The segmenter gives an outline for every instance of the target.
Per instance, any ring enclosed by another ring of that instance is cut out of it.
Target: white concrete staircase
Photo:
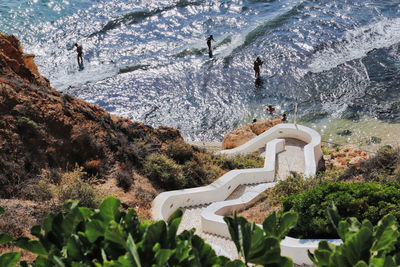
[[[231,258],[237,257],[237,253],[228,231],[227,226],[223,220],[223,216],[231,215],[233,210],[241,210],[258,199],[262,192],[275,185],[276,172],[283,177],[290,171],[302,172],[307,176],[315,174],[317,165],[322,155],[321,148],[321,137],[317,132],[305,126],[290,124],[279,124],[239,147],[229,150],[225,150],[218,152],[230,156],[245,154],[257,151],[265,147],[265,159],[264,168],[236,170],[230,171],[208,186],[164,192],[157,196],[153,202],[152,211],[153,219],[157,220],[161,219],[167,220],[177,208],[182,208],[184,213],[179,231],[186,229],[196,228],[196,233],[215,246],[216,251]],[[319,242],[311,242],[309,247],[305,242],[301,242],[297,239],[287,238],[281,242],[282,255],[289,256],[298,264],[311,264],[307,256],[307,249],[314,250]]]

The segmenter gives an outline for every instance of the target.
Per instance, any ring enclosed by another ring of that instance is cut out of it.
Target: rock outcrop
[[[258,135],[259,135],[267,130],[280,123],[282,123],[280,119],[275,119],[271,120],[267,120],[260,122],[256,122],[248,124],[245,124],[231,132],[227,133],[224,137],[222,143],[222,149],[229,149],[237,147],[245,143]]]
[[[33,60],[33,55],[24,54],[20,43],[16,37],[0,34],[0,198],[18,196],[19,188],[23,187],[25,182],[36,177],[42,169],[63,169],[72,168],[77,164],[81,166],[90,166],[87,171],[92,171],[101,176],[112,176],[116,169],[130,171],[141,167],[143,158],[149,153],[158,151],[166,142],[182,140],[179,130],[167,127],[162,127],[158,129],[109,114],[105,110],[67,94],[63,94],[50,87],[49,81],[38,73],[37,68]]]
[[[38,69],[36,65],[33,60],[35,55],[31,54],[25,54],[19,41],[14,35],[7,35],[0,33],[0,72],[4,75],[10,78],[17,75],[26,81],[38,85],[45,86],[49,86],[49,81],[45,78],[39,74]]]

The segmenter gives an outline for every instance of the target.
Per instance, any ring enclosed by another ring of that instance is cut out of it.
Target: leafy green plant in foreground
[[[330,220],[343,242],[342,244],[336,246],[325,241],[320,241],[318,248],[312,253],[308,252],[311,260],[318,266],[339,266],[343,267],[352,266],[362,267],[367,266],[375,266],[394,267],[400,265],[400,253],[399,249],[395,247],[400,235],[397,222],[393,215],[387,215],[380,220],[376,226],[373,226],[370,221],[365,220],[361,223],[355,218],[349,218],[345,220],[340,220],[339,213],[335,205],[327,211]]]
[[[25,262],[21,262],[22,266],[135,266],[210,266],[217,265],[224,266],[230,261],[225,257],[217,256],[212,248],[199,237],[194,234],[194,229],[177,235],[177,230],[182,217],[182,213],[179,209],[167,223],[163,221],[140,223],[135,211],[131,209],[127,212],[119,211],[120,201],[113,197],[107,197],[96,210],[78,206],[78,201],[67,201],[64,205],[64,213],[60,212],[56,214],[50,213],[44,221],[43,226],[34,226],[31,230],[31,234],[37,237],[37,239],[31,239],[24,237],[11,241],[14,245],[38,255],[35,261],[29,265]],[[3,254],[0,259],[0,266],[10,267],[15,265],[21,256],[18,252]],[[2,235],[2,243],[11,242],[10,238]]]
[[[177,234],[177,230],[183,215],[180,210],[174,213],[168,222],[161,221],[140,223],[134,210],[123,212],[119,210],[120,201],[113,197],[107,197],[96,210],[78,206],[78,201],[67,201],[64,205],[65,212],[49,213],[42,226],[34,226],[30,232],[38,239],[21,238],[14,240],[6,234],[0,234],[0,245],[10,243],[38,255],[34,263],[21,262],[21,266],[77,266],[122,266],[209,266],[244,267],[249,265],[276,266],[293,266],[292,259],[280,255],[280,242],[297,223],[298,214],[293,211],[269,215],[263,223],[262,228],[241,217],[224,217],[241,259],[231,261],[225,257],[216,255],[212,247],[194,233],[194,229]],[[313,254],[309,252],[310,259],[318,266],[383,266],[391,267],[400,265],[400,250],[397,243],[400,237],[396,219],[391,215],[384,216],[375,227],[366,219],[361,223],[355,218],[340,220],[338,210],[334,205],[326,214],[344,243],[337,246],[322,240]],[[21,256],[20,252],[9,252],[0,256],[0,267],[12,267],[17,264]],[[0,215],[4,213],[4,209],[0,207]]]
[[[120,201],[113,197],[107,197],[100,205],[97,210],[79,206],[77,201],[67,201],[64,205],[64,212],[50,213],[45,220],[42,227],[38,225],[32,228],[30,233],[38,238],[33,240],[25,237],[14,240],[6,234],[0,235],[0,244],[11,243],[38,256],[32,264],[21,262],[21,266],[76,266],[122,266],[219,266],[234,267],[245,266],[249,263],[260,264],[264,266],[292,266],[291,259],[280,256],[280,242],[289,230],[296,224],[297,216],[294,212],[272,214],[263,222],[263,229],[241,217],[225,218],[239,253],[245,261],[237,260],[232,261],[223,256],[217,256],[214,250],[198,236],[194,234],[195,229],[184,231],[177,236],[178,227],[182,218],[182,211],[175,212],[167,223],[163,221],[140,223],[134,210],[123,212],[119,210]],[[11,252],[0,255],[0,267],[14,267],[20,259],[20,252]],[[0,208],[0,216],[5,210]]]
[[[263,223],[263,229],[253,223],[248,222],[245,218],[239,217],[234,213],[233,218],[225,217],[224,219],[228,226],[231,237],[238,251],[239,256],[243,258],[245,265],[239,265],[242,266],[247,266],[248,263],[255,264],[259,264],[265,266],[293,266],[293,261],[289,258],[280,256],[280,242],[286,235],[288,231],[296,225],[298,217],[299,216],[295,213],[291,211],[283,214],[281,213],[276,214],[275,212],[268,216]]]

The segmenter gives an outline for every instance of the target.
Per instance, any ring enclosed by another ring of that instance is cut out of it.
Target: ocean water
[[[166,125],[180,128],[186,140],[220,140],[225,133],[243,123],[268,118],[265,108],[268,104],[275,105],[278,113],[286,112],[291,122],[294,118],[295,103],[298,104],[298,122],[311,126],[323,134],[325,141],[369,145],[395,144],[400,143],[398,132],[400,119],[400,2],[396,0],[232,0],[164,0],[160,1],[96,0],[0,0],[0,31],[14,34],[21,39],[25,51],[36,54],[35,60],[41,73],[50,79],[52,86],[62,92],[71,94],[100,106],[109,112],[154,126]],[[79,69],[73,47],[74,42],[82,44],[84,52],[84,69]],[[258,55],[264,62],[261,71],[261,82],[255,84],[253,62]],[[205,38],[214,35],[213,49],[214,57],[209,59]]]

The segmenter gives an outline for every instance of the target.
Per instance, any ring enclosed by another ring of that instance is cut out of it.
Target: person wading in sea
[[[281,120],[284,124],[285,123],[287,122],[287,115],[284,113]]]
[[[77,55],[77,59],[78,63],[79,66],[83,65],[83,51],[82,46],[78,45],[79,44],[75,43]]]
[[[260,79],[260,68],[264,62],[262,61],[261,60],[258,56],[254,62],[254,66],[255,76],[256,79]]]
[[[210,35],[207,39],[206,37],[207,44],[209,51],[209,57],[212,58],[213,56],[212,52],[211,41],[216,41],[213,39],[213,35]]]
[[[272,105],[268,105],[267,107],[267,111],[268,111],[270,115],[273,115],[273,113],[275,110],[275,109]]]

